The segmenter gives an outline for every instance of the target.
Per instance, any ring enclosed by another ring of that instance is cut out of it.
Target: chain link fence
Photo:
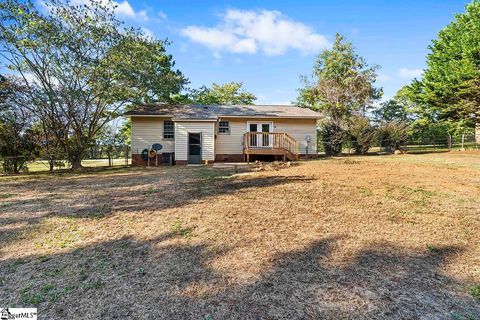
[[[20,156],[16,157],[0,157],[0,174],[8,174],[32,172],[56,172],[70,169],[71,165],[65,158],[50,159],[46,156],[40,157],[34,160],[29,159]],[[131,154],[129,146],[96,146],[88,149],[82,162],[82,165],[87,168],[118,167],[131,165]]]
[[[421,153],[442,152],[446,152],[454,150],[480,150],[480,145],[476,141],[475,134],[466,134],[453,136],[448,135],[444,136],[425,136],[414,139],[408,139],[400,144],[400,151],[411,153]],[[395,152],[395,148],[392,147],[396,142],[386,139],[375,139],[368,150],[367,154],[389,154]],[[347,139],[343,144],[342,150],[342,154],[349,155],[355,154],[355,150],[353,146],[353,142]],[[318,139],[318,151],[320,155],[325,155],[325,141]]]

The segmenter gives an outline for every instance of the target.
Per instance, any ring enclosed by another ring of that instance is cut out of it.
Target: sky
[[[421,77],[429,44],[436,34],[454,18],[454,14],[463,12],[467,1],[455,0],[417,0],[387,1],[383,0],[303,1],[201,1],[167,0],[117,0],[117,17],[130,25],[142,28],[146,34],[162,39],[168,38],[172,44],[166,49],[174,58],[176,65],[189,79],[191,88],[232,81],[241,81],[246,89],[258,97],[257,104],[289,104],[297,98],[297,89],[301,86],[300,75],[310,75],[317,55],[324,49],[330,46],[337,32],[346,36],[367,63],[380,65],[377,84],[384,89],[384,99],[389,99],[404,85],[409,83],[413,77]],[[71,0],[80,3],[87,0]]]

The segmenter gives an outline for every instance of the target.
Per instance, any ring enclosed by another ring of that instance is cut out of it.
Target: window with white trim
[[[174,139],[174,125],[173,121],[165,120],[163,123],[163,139]]]
[[[230,134],[230,126],[229,121],[220,121],[219,124],[219,133],[222,134]]]

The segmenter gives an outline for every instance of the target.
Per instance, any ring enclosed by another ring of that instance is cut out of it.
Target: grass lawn
[[[37,160],[39,161],[34,161],[27,164],[28,172],[32,173],[39,172],[49,172],[49,165],[48,161],[44,160]],[[107,167],[109,164],[107,159],[89,159],[81,161],[84,167]],[[127,161],[123,158],[124,159],[113,159],[113,166],[125,166]],[[69,168],[68,162],[64,161],[64,168]],[[129,159],[127,163],[131,164],[131,159]],[[59,170],[56,166],[54,170]]]
[[[0,301],[2,306],[38,306],[40,319],[404,319],[480,319],[480,152],[468,151],[435,154],[388,156],[348,157],[303,162],[283,169],[237,173],[224,169],[197,167],[127,168],[77,174],[38,174],[0,178]]]

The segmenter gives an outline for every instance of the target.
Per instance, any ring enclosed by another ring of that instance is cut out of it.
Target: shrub
[[[342,147],[346,139],[345,130],[340,126],[336,124],[332,123],[326,123],[321,126],[320,131],[320,136],[323,144],[323,148],[327,156],[332,156],[339,155],[342,151]]]
[[[351,144],[354,149],[356,154],[366,154],[372,145],[374,141],[376,132],[374,127],[371,124],[368,118],[359,116],[351,118],[348,133]]]
[[[395,121],[386,122],[381,125],[379,129],[378,134],[380,141],[381,146],[386,148],[389,152],[393,152],[396,150],[401,150],[403,145],[407,142],[408,136],[408,124],[402,121],[398,120],[393,120]]]

